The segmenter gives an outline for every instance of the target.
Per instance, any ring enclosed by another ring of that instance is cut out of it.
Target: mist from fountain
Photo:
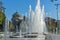
[[[31,5],[29,5],[29,13],[28,20],[29,18],[28,23],[28,31],[29,33],[33,31],[31,30],[34,24],[34,13],[31,7]]]
[[[9,38],[9,21],[6,17],[5,19],[5,23],[4,32],[4,38]]]
[[[46,16],[45,18],[44,6],[44,4],[42,8],[41,20],[42,22],[41,23],[43,27],[43,32],[48,32],[45,21]]]
[[[28,23],[29,21],[28,32],[31,33],[41,33],[42,35],[43,32],[47,32],[45,21],[44,12],[44,4],[41,10],[40,4],[40,0],[38,0],[37,3],[35,10],[35,13],[32,9],[30,4],[29,9],[29,18]]]
[[[43,6],[41,10],[40,4],[40,0],[38,0],[37,3],[35,10],[36,11],[33,11],[31,5],[29,5],[29,10],[27,16],[28,14],[27,19],[26,17],[24,22],[24,19],[20,25],[21,27],[21,31],[23,34],[24,32],[22,32],[22,29],[27,29],[24,31],[29,34],[26,34],[27,37],[30,33],[32,35],[32,33],[38,33],[35,35],[33,34],[35,36],[38,35],[36,36],[45,38],[45,35],[44,37],[43,33],[47,33],[48,32],[46,27],[45,18],[44,5]],[[40,36],[38,36],[39,34]],[[41,34],[42,34],[43,35],[41,35]]]
[[[26,23],[28,24],[26,25],[26,24],[22,22],[21,25],[22,23],[21,27],[25,27],[26,26],[24,25],[28,26],[28,31],[26,32],[30,33],[34,33],[43,34],[43,32],[47,32],[45,21],[44,12],[44,5],[41,11],[40,4],[40,0],[38,0],[37,3],[35,11],[32,10],[31,5],[29,7],[29,18],[27,19],[29,19]],[[5,34],[4,32],[5,38],[7,38],[9,37],[9,22],[7,18],[5,20]],[[20,38],[22,35],[21,36],[22,30],[20,30]]]

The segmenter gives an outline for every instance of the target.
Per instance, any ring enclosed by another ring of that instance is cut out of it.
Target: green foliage
[[[53,26],[49,26],[48,29],[51,30],[55,29],[57,27]]]
[[[10,25],[10,29],[14,29],[14,26],[11,22]]]
[[[5,17],[4,13],[2,12],[0,12],[0,24],[1,26]]]

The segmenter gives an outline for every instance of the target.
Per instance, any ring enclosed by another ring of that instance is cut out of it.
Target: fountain
[[[37,3],[35,11],[35,13],[32,9],[30,4],[29,7],[29,12],[27,24],[28,24],[28,30],[26,34],[26,35],[23,36],[30,38],[38,38],[36,39],[40,38],[44,39],[45,37],[44,33],[45,35],[47,32],[45,21],[44,12],[44,4],[41,10],[40,5],[40,0],[38,0]],[[21,27],[22,27],[22,26],[21,25]]]
[[[24,21],[22,21],[21,25],[20,25],[21,27],[25,27],[26,24],[28,26],[28,30],[26,31],[26,33],[25,33],[26,35],[24,35],[24,37],[28,37],[26,40],[30,40],[31,39],[31,40],[34,40],[34,38],[36,38],[36,40],[45,40],[45,36],[44,33],[47,33],[47,30],[46,29],[45,19],[44,19],[45,17],[44,17],[44,5],[42,9],[40,8],[40,0],[37,1],[37,5],[36,5],[36,8],[35,11],[32,10],[31,5],[29,6],[29,17],[28,17],[28,20],[25,20],[26,21],[26,23]],[[20,29],[20,36],[19,37],[22,37],[21,32],[22,30]],[[5,31],[6,32],[6,35],[7,35],[7,31]],[[30,39],[27,39],[30,38]],[[6,25],[8,25],[6,24]],[[7,30],[7,29],[6,29]],[[24,33],[24,32],[23,32]],[[6,37],[7,37],[7,36]],[[32,39],[31,38],[32,38]]]
[[[43,34],[47,34],[46,38],[47,36],[47,40],[57,40],[58,39],[59,40],[60,38],[59,39],[60,35],[52,34],[48,34],[48,33],[45,22],[44,11],[44,4],[41,10],[40,5],[40,0],[38,0],[37,3],[35,11],[32,10],[31,5],[29,7],[29,15],[27,20],[26,18],[24,22],[23,20],[21,24],[20,25],[22,29],[24,27],[28,27],[28,29],[26,28],[27,29],[25,35],[21,35],[25,32],[21,32],[23,31],[20,29],[19,35],[16,36],[17,37],[19,38],[9,38],[10,34],[9,36],[9,22],[7,18],[5,20],[5,27],[4,31],[5,29],[4,34],[4,38],[7,40],[45,40],[45,35]],[[17,27],[16,32],[18,29]],[[28,38],[23,38],[26,37]],[[57,29],[56,28],[56,30],[57,30]],[[56,33],[57,33],[57,32],[56,31]],[[15,36],[14,36],[14,37],[15,37]]]
[[[7,37],[8,39],[10,35],[9,34],[9,21],[6,17],[5,19],[5,23],[4,32],[4,36],[2,36],[6,39],[5,40],[7,40]]]
[[[29,27],[29,31],[27,32],[32,33],[34,33],[43,34],[44,30],[44,28],[46,28],[46,26],[44,16],[44,5],[41,12],[40,4],[40,0],[38,0],[35,11],[36,12],[32,11],[31,6],[30,4],[29,9],[30,7],[29,14],[30,15],[29,18],[30,18],[29,22],[29,26],[27,27]],[[45,29],[45,30],[46,30],[47,29]]]

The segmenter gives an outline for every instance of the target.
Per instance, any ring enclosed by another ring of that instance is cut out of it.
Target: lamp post
[[[58,11],[58,7],[60,4],[55,4],[57,13],[57,26],[58,30],[57,30],[59,34],[59,26],[58,22],[59,16]]]
[[[56,29],[56,33],[57,31],[59,34],[59,29],[58,18],[59,20],[58,13],[58,8],[60,4],[56,3],[58,4],[53,4],[56,6],[57,18],[57,22],[56,27],[57,25]],[[59,0],[51,0],[51,2],[57,1]]]

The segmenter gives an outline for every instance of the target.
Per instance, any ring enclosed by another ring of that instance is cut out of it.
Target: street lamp
[[[60,4],[55,4],[57,13],[57,23],[58,33],[59,31],[59,26],[58,22],[59,16],[58,11],[58,7]]]
[[[59,32],[59,28],[58,21],[59,17],[58,19],[58,7],[60,4],[56,3],[58,4],[53,4],[56,6],[57,16],[57,23],[56,27],[57,25],[57,30],[55,30]],[[58,1],[56,0],[51,0],[51,2]]]

